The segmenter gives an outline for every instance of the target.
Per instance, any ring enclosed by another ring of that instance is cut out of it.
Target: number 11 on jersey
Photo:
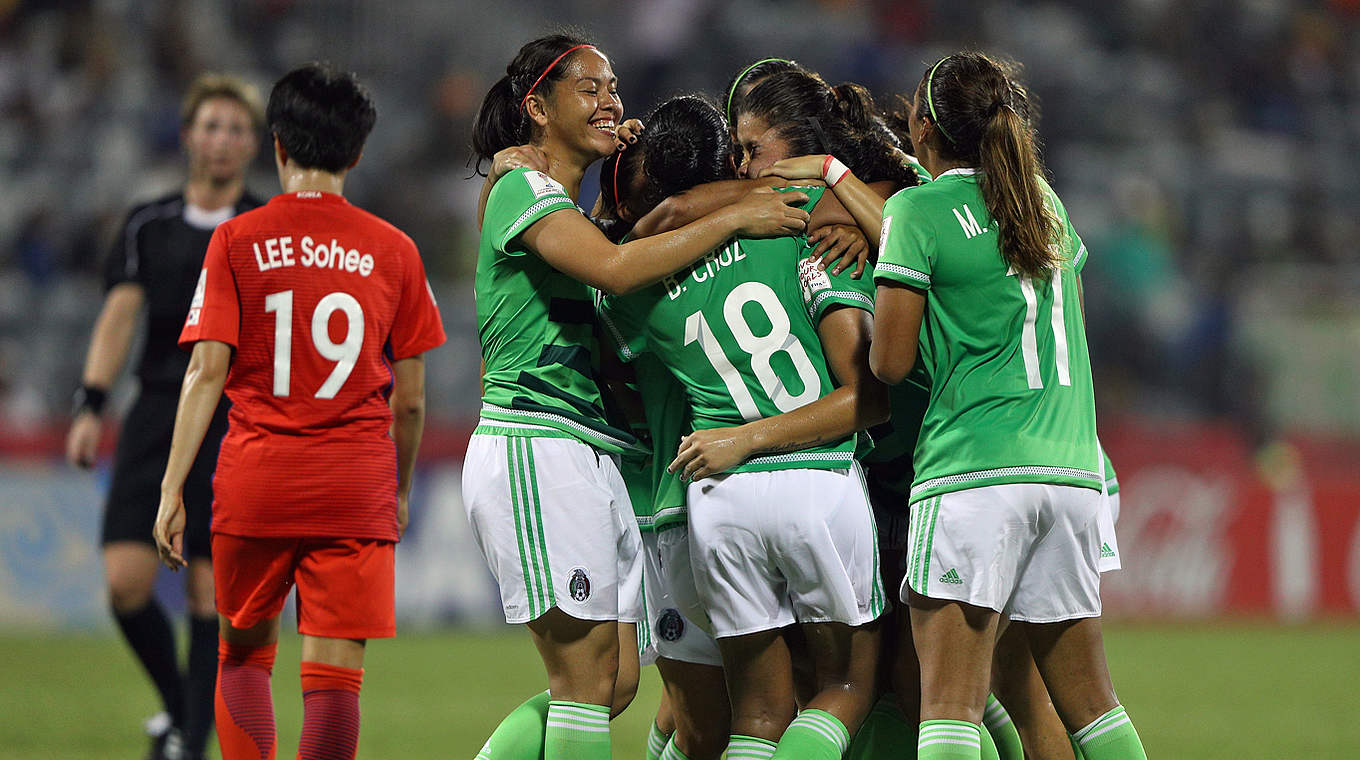
[[[1038,309],[1038,299],[1032,277],[1018,273],[1013,267],[1007,272],[1008,276],[1016,276],[1026,303],[1026,313],[1022,329],[1021,342],[1022,353],[1029,389],[1040,389],[1044,388],[1039,366],[1036,329]],[[1055,345],[1055,358],[1058,381],[1060,386],[1071,386],[1068,347],[1064,319],[1064,306],[1060,269],[1054,268],[1051,280],[1053,298],[1051,324]]]

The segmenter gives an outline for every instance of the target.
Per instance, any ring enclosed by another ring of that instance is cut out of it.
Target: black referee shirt
[[[147,304],[148,329],[146,344],[136,372],[144,390],[175,390],[180,386],[191,355],[179,349],[177,343],[190,305],[213,229],[193,226],[184,219],[185,201],[181,192],[133,208],[114,244],[104,267],[105,292],[120,283],[135,282],[143,287]],[[248,193],[235,205],[234,215],[259,207],[263,202]]]

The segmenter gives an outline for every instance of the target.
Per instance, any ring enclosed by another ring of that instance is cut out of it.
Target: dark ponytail
[[[1000,251],[1005,262],[1021,273],[1032,277],[1046,277],[1059,263],[1058,244],[1062,230],[1043,186],[1044,168],[1039,156],[1038,139],[1028,118],[1031,108],[1027,92],[1008,75],[1008,68],[979,53],[965,53],[948,56],[928,70],[918,87],[918,117],[930,117],[937,127],[936,146],[942,156],[979,168],[979,187],[989,213],[998,223]]]
[[[836,111],[853,130],[873,130],[877,111],[871,94],[864,86],[851,82],[844,82],[831,89]]]
[[[500,78],[487,93],[474,120],[471,143],[476,162],[476,173],[485,175],[481,162],[491,160],[495,153],[507,147],[529,143],[533,138],[533,124],[522,104],[531,87],[538,83],[534,93],[549,94],[556,83],[565,77],[567,59],[552,65],[562,54],[574,47],[589,43],[575,34],[559,33],[538,38],[524,45],[506,68],[506,75]]]

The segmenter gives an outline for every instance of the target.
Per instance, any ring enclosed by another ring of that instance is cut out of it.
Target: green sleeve
[[[494,186],[489,196],[484,216],[484,234],[488,234],[495,250],[510,256],[522,255],[527,252],[515,239],[531,225],[548,214],[561,210],[578,208],[559,183],[541,172],[525,169],[516,169],[503,176]]]
[[[645,319],[643,305],[638,297],[650,294],[651,288],[634,295],[622,296],[604,296],[597,301],[598,316],[610,343],[623,361],[630,362],[646,351]]]
[[[797,266],[805,305],[814,324],[819,323],[827,311],[836,306],[844,306],[862,309],[872,314],[874,305],[874,285],[870,277],[853,278],[848,270],[837,274],[819,268],[819,261],[800,256]]]
[[[1068,236],[1068,251],[1076,251],[1071,254],[1074,270],[1081,275],[1088,258],[1088,254],[1086,246],[1069,221],[1066,225],[1066,232]]]
[[[879,254],[874,270],[874,280],[898,283],[921,289],[929,289],[936,256],[936,236],[925,221],[924,215],[915,210],[911,192],[912,188],[908,188],[889,198],[884,207]]]

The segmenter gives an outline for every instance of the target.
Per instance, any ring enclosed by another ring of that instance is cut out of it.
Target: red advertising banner
[[[1277,441],[1253,452],[1233,429],[1213,425],[1149,426],[1142,422],[1103,426],[1100,438],[1112,457],[1120,483],[1121,510],[1117,529],[1124,570],[1105,576],[1102,589],[1108,615],[1207,617],[1227,613],[1271,616],[1289,619],[1326,615],[1353,615],[1360,610],[1360,443],[1298,438]]]

